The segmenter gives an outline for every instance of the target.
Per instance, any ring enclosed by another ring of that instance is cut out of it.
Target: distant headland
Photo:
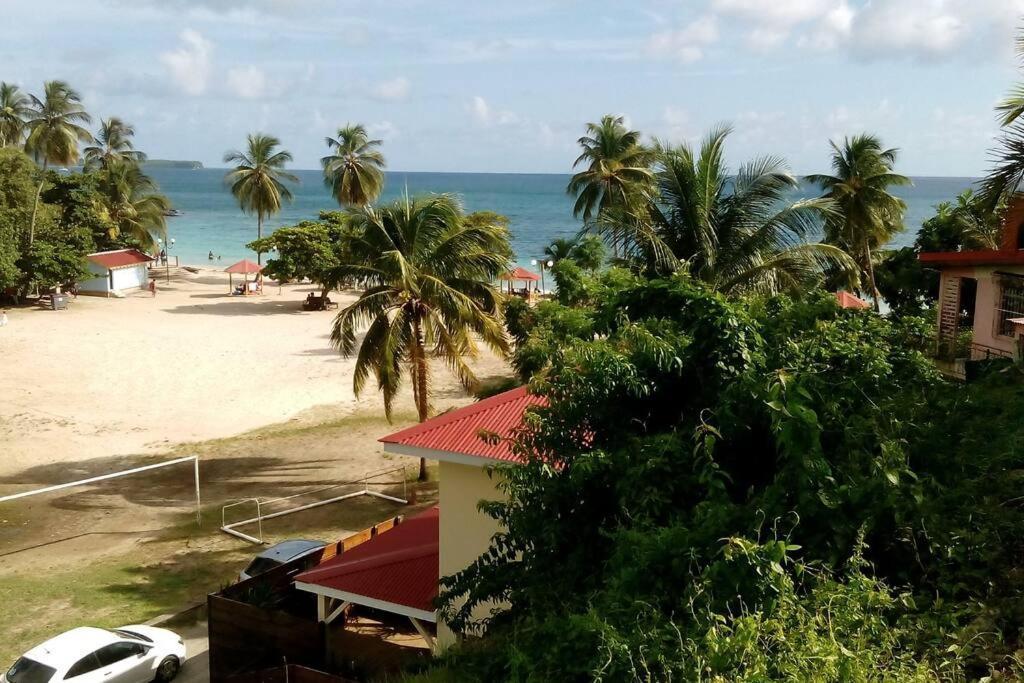
[[[143,164],[144,166],[160,168],[172,168],[196,170],[203,169],[203,165],[200,161],[178,160],[154,159],[147,159]]]

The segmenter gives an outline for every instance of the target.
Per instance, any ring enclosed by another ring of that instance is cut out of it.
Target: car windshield
[[[270,558],[260,557],[256,557],[250,564],[245,571],[249,576],[254,576],[268,571],[280,565],[278,561]]]
[[[153,640],[141,634],[122,629],[108,629],[113,633],[124,638],[148,643],[152,643]]]
[[[11,669],[6,673],[7,680],[11,683],[48,683],[55,673],[55,669],[25,657],[21,657],[15,663]]]

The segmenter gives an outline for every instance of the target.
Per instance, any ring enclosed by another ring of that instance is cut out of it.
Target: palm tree
[[[16,85],[0,81],[0,147],[17,146],[21,145],[26,125],[25,121],[30,114],[30,99]]]
[[[547,259],[556,263],[561,260],[571,257],[572,252],[576,245],[576,241],[563,238],[557,238],[551,242],[548,246],[544,248],[543,254]]]
[[[231,151],[224,155],[224,162],[237,165],[225,175],[225,179],[243,212],[255,213],[257,217],[258,239],[262,238],[263,219],[280,212],[282,200],[292,201],[292,191],[283,183],[300,181],[296,176],[283,170],[286,163],[293,161],[291,154],[283,150],[278,151],[281,142],[274,136],[257,133],[248,135],[247,152]],[[261,263],[262,254],[258,252],[258,263]]]
[[[25,144],[26,151],[42,162],[44,172],[50,163],[67,166],[76,162],[79,155],[78,142],[92,142],[92,137],[88,130],[80,125],[91,123],[91,118],[82,106],[80,95],[64,81],[49,81],[44,84],[44,94],[42,99],[30,94],[29,114],[26,123],[28,134]],[[41,177],[34,202],[29,231],[29,247],[34,243],[34,231],[40,197],[45,181],[45,172]]]
[[[644,205],[621,215],[610,215],[598,220],[595,230],[624,244],[626,259],[639,263],[648,270],[663,272],[687,268],[692,276],[727,294],[750,292],[765,294],[801,289],[823,281],[825,272],[833,270],[843,273],[855,272],[855,264],[837,247],[805,241],[831,213],[833,206],[829,200],[813,199],[790,202],[788,198],[799,184],[779,157],[763,157],[742,165],[734,176],[724,163],[724,145],[731,129],[723,128],[711,131],[697,151],[687,145],[655,147],[655,189]]]
[[[442,359],[468,390],[475,386],[478,380],[464,358],[477,354],[477,337],[491,349],[504,353],[509,349],[499,316],[501,295],[494,282],[509,266],[508,232],[500,222],[467,221],[457,200],[445,194],[413,199],[406,197],[380,208],[360,207],[349,209],[356,238],[356,263],[340,266],[336,280],[350,275],[361,279],[367,287],[358,300],[337,314],[332,331],[331,342],[345,357],[357,353],[353,384],[357,396],[363,389],[372,372],[383,395],[385,412],[390,421],[394,399],[401,387],[404,373],[410,378],[419,421],[429,418],[431,388],[429,357]],[[420,480],[426,479],[425,461],[420,462]],[[366,333],[359,342],[356,334],[366,326]]]
[[[573,164],[573,169],[585,164],[584,169],[574,174],[567,187],[567,192],[575,197],[574,215],[588,221],[600,213],[613,207],[623,207],[642,194],[654,176],[650,168],[651,153],[640,144],[640,132],[626,129],[623,116],[604,115],[599,123],[587,123],[587,134],[577,140],[583,151]]]
[[[147,155],[135,149],[131,139],[134,135],[134,128],[117,117],[111,117],[101,122],[100,129],[96,137],[97,145],[86,147],[84,151],[86,169],[107,168],[112,162],[123,161],[134,163],[145,161]]]
[[[340,205],[350,207],[366,206],[376,200],[382,192],[384,181],[383,170],[385,166],[385,159],[378,147],[382,144],[382,140],[370,140],[364,126],[357,124],[348,124],[338,130],[336,138],[326,137],[326,144],[332,153],[321,159],[325,184]]]
[[[108,236],[112,239],[126,239],[147,251],[154,251],[157,246],[157,236],[166,240],[166,214],[171,205],[168,199],[158,191],[156,183],[135,164],[127,160],[112,161],[100,172],[98,186],[106,212],[110,216],[111,228]]]
[[[811,175],[806,179],[820,186],[824,192],[823,197],[834,201],[838,210],[825,223],[825,241],[843,249],[853,257],[860,267],[874,301],[875,310],[879,310],[879,297],[875,282],[873,253],[886,244],[895,233],[903,229],[903,219],[906,207],[904,202],[889,192],[891,186],[911,185],[910,179],[893,171],[898,150],[884,148],[879,139],[873,135],[864,134],[844,139],[842,147],[831,141],[833,175]]]

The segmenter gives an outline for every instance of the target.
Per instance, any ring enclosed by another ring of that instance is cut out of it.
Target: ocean
[[[544,247],[556,238],[576,236],[582,225],[572,214],[572,199],[564,192],[569,176],[557,174],[511,174],[387,172],[382,201],[394,199],[405,193],[450,193],[459,197],[468,211],[490,210],[508,217],[516,260],[523,266],[542,255]],[[204,169],[148,168],[148,172],[183,215],[168,218],[168,235],[176,241],[170,251],[182,264],[207,265],[210,250],[219,257],[215,262],[225,267],[242,258],[256,258],[244,246],[256,237],[256,218],[242,213],[222,181],[226,169]],[[950,201],[974,183],[974,178],[915,178],[913,186],[893,190],[907,202],[906,228],[889,246],[898,247],[911,245],[922,222],[934,214],[934,207],[942,201]],[[265,235],[280,227],[315,218],[321,210],[338,209],[337,205],[323,184],[320,170],[294,170],[301,182],[293,188],[294,200],[264,224]],[[814,197],[814,188],[804,187],[799,194]]]

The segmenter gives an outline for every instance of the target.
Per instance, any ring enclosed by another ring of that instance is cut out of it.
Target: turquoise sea
[[[388,172],[383,200],[394,199],[407,190],[410,194],[447,192],[459,196],[468,211],[491,210],[509,217],[514,249],[519,263],[525,265],[542,254],[544,247],[557,237],[572,237],[579,231],[582,224],[571,215],[572,201],[564,192],[569,176],[557,174],[501,174]],[[167,219],[169,236],[176,241],[170,253],[184,264],[208,265],[208,251],[221,256],[219,263],[225,266],[244,257],[254,258],[244,246],[256,237],[256,218],[242,213],[223,184],[224,169],[199,169],[151,168],[146,170],[157,180],[164,192],[184,215]],[[907,202],[907,230],[898,236],[892,246],[905,246],[911,244],[922,222],[932,215],[936,204],[952,199],[975,181],[970,178],[914,178],[914,187],[898,188],[898,192]],[[320,210],[338,208],[324,185],[319,170],[295,171],[301,181],[294,189],[294,200],[264,226],[265,234],[280,226],[290,225],[304,219],[315,218]],[[813,196],[813,188],[805,188],[801,194]]]

